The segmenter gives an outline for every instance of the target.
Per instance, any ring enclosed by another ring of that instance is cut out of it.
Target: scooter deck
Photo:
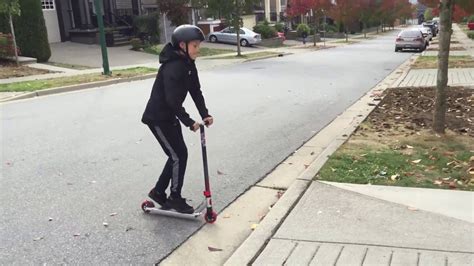
[[[147,200],[142,204],[142,208],[145,213],[157,214],[170,217],[181,218],[195,219],[203,215],[203,211],[205,208],[205,203],[204,201],[196,208],[194,213],[189,213],[191,214],[177,212],[176,210],[169,208],[158,208],[154,206],[153,202]]]
[[[201,211],[192,213],[191,214],[183,213],[178,212],[172,209],[167,209],[152,207],[144,207],[144,210],[149,212],[151,214],[155,214],[172,217],[179,218],[195,219],[200,217],[203,213]]]

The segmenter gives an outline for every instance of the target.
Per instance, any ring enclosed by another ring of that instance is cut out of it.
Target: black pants
[[[174,197],[181,197],[181,192],[184,181],[188,155],[187,149],[183,137],[180,123],[177,121],[165,122],[159,123],[155,125],[149,125],[149,127],[155,137],[158,141],[168,157],[168,159],[158,180],[155,187],[155,191],[162,193],[166,192],[171,180],[171,195]]]

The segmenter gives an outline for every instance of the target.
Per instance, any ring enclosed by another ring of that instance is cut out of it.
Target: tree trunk
[[[367,28],[365,23],[363,23],[363,28],[364,38],[367,38],[366,34],[367,32],[366,33],[366,28]]]
[[[313,16],[314,22],[313,20],[314,26],[313,42],[313,46],[316,46],[316,34],[318,31],[318,22],[317,22],[318,20],[316,12],[316,10],[313,10]]]
[[[237,35],[237,56],[239,57],[243,56],[241,54],[240,34],[240,7],[239,2],[238,0],[235,2],[236,8],[236,17],[234,22]]]
[[[241,51],[240,36],[240,26],[238,22],[236,26],[237,40],[237,56],[240,57],[241,55]]]
[[[14,46],[15,60],[18,67],[19,65],[18,53],[16,39],[13,23],[12,16],[13,15],[9,14],[9,21],[12,37]]]
[[[443,0],[440,4],[440,25],[439,42],[438,65],[437,81],[436,92],[435,107],[433,121],[433,128],[434,132],[442,134],[445,132],[446,97],[446,92],[448,80],[448,65],[450,45],[452,30],[452,15],[454,0]]]

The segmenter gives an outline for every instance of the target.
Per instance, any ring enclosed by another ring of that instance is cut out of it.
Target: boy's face
[[[197,40],[195,40],[188,43],[188,51],[189,57],[193,60],[195,60],[199,55],[200,48],[200,44],[201,42]],[[186,44],[183,42],[181,42],[180,44],[181,50],[182,48],[185,52],[186,50]]]

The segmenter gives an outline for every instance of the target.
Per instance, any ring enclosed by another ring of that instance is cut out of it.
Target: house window
[[[41,0],[42,5],[42,9],[45,10],[53,10],[55,9],[54,0]]]

